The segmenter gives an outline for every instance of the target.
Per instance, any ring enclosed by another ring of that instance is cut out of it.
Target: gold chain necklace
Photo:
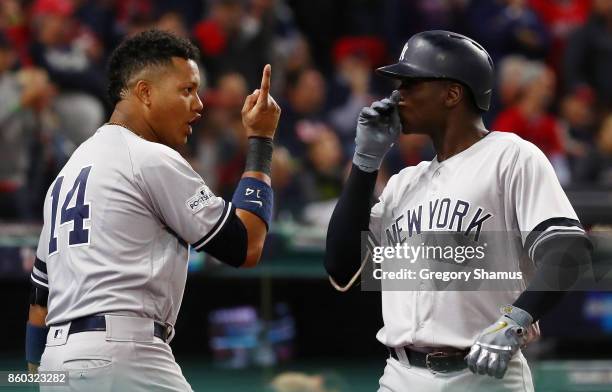
[[[108,122],[104,125],[113,125],[122,127],[128,130],[133,133],[137,136],[143,139],[145,138],[139,134],[129,127],[123,123],[119,122]]]

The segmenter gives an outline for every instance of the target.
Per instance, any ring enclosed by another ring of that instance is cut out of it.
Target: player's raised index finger
[[[263,71],[262,80],[261,82],[260,93],[258,101],[267,101],[268,96],[270,88],[271,68],[271,66],[272,65],[268,64],[264,67]]]

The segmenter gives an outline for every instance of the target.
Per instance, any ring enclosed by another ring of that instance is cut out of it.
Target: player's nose
[[[199,113],[201,113],[203,109],[204,106],[199,94],[195,94],[196,99],[195,100],[195,106],[193,110]]]

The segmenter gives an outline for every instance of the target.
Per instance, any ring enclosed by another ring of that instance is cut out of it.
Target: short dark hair
[[[130,78],[143,69],[150,66],[170,65],[173,57],[177,57],[197,61],[199,57],[199,51],[191,42],[169,32],[158,30],[149,30],[138,34],[122,42],[112,53],[108,65],[108,75],[109,79],[108,92],[110,100],[113,106],[122,99],[121,92],[127,88]]]

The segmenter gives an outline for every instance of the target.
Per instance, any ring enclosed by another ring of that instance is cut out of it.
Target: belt
[[[445,373],[459,371],[463,370],[467,368],[467,364],[464,358],[468,354],[468,350],[432,348],[430,353],[412,350],[408,347],[401,347],[395,348],[387,347],[391,357],[401,362],[406,361],[401,358],[403,352],[411,366],[421,367],[429,370],[433,373]],[[398,356],[398,350],[400,353]]]
[[[68,334],[92,331],[106,331],[106,320],[104,315],[96,315],[94,316],[88,316],[72,320],[70,326]],[[169,328],[160,322],[154,321],[154,336],[160,338],[166,343],[170,335]]]

